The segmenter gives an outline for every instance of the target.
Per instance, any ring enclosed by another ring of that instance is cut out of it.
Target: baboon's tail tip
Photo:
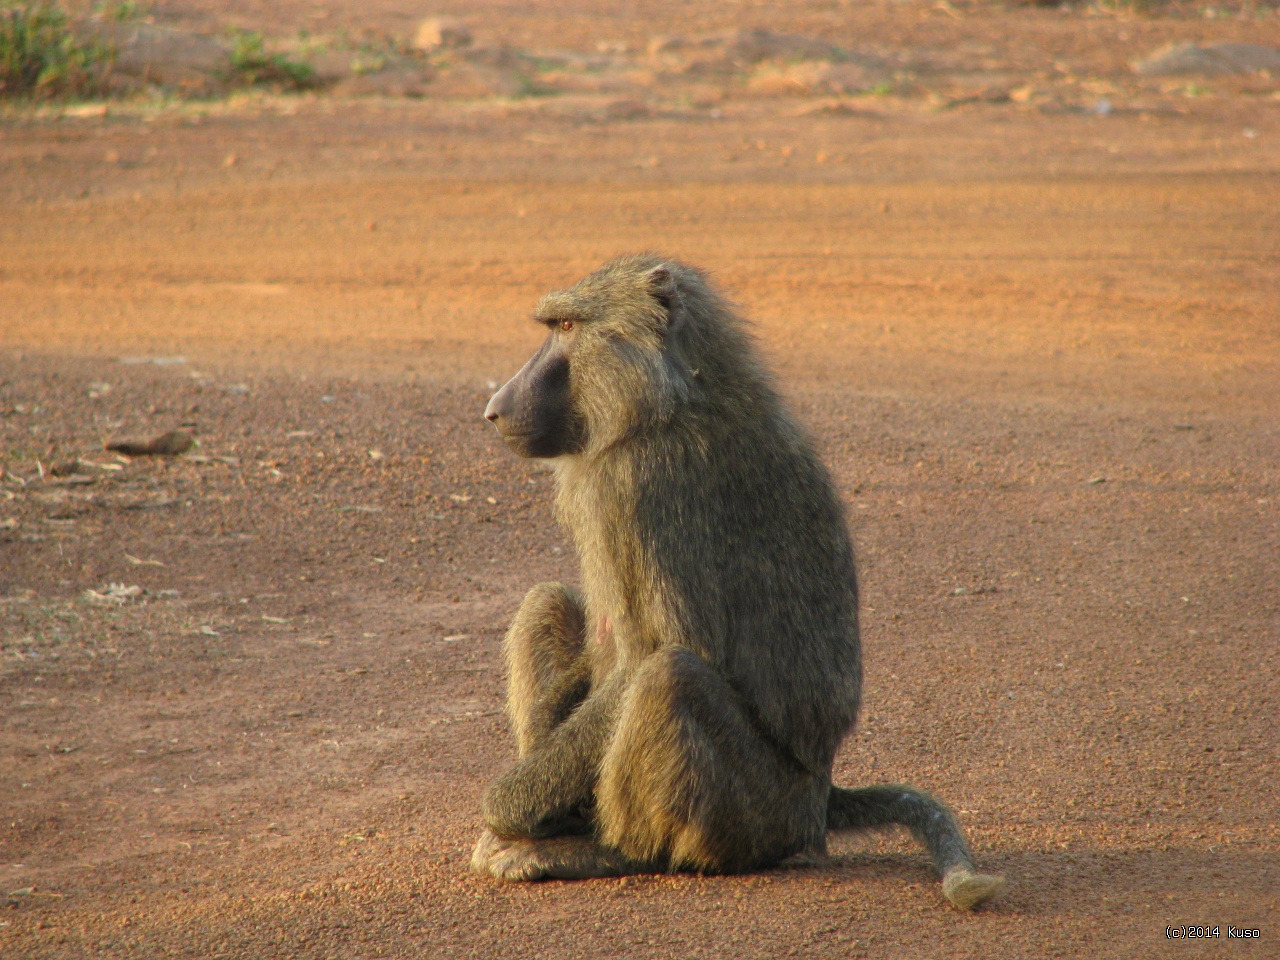
[[[944,895],[951,904],[960,910],[973,910],[1000,891],[1005,885],[1005,879],[999,876],[977,873],[964,866],[956,866],[949,870],[944,877],[942,883]]]

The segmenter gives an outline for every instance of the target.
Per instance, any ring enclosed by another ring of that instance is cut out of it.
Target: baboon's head
[[[514,452],[524,457],[546,458],[598,451],[669,419],[696,392],[698,345],[728,312],[696,270],[654,255],[622,257],[600,268],[569,289],[548,294],[538,306],[534,319],[548,329],[545,341],[523,368],[490,399],[485,414]],[[721,329],[721,338],[734,332]]]

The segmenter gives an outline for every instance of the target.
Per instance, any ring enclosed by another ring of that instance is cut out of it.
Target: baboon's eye
[[[559,324],[561,329],[566,332],[571,331],[574,327],[574,322],[569,319],[562,319]]]

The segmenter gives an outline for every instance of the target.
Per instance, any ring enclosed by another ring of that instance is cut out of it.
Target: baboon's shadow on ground
[[[1009,885],[983,910],[1004,913],[1067,917],[1119,914],[1155,915],[1164,924],[1209,924],[1260,926],[1280,908],[1279,855],[1267,852],[1173,848],[1162,850],[1101,851],[1096,849],[979,853],[979,865],[985,870],[1004,875]],[[801,876],[817,871],[859,884],[905,883],[914,885],[936,883],[936,877],[926,858],[916,854],[847,853],[835,853],[824,862],[794,858],[779,869]]]

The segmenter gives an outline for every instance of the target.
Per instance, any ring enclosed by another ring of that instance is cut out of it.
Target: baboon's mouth
[[[499,435],[512,451],[523,458],[543,458],[555,455],[546,436],[542,434],[528,431],[504,431],[499,427]]]

